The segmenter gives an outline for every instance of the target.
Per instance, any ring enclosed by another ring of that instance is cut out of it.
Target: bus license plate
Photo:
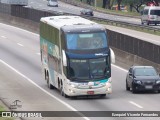
[[[94,93],[94,91],[87,91],[88,96],[89,95],[93,95]]]

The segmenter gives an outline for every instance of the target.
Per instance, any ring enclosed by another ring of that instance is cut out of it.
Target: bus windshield
[[[80,50],[95,49],[106,48],[107,46],[107,42],[106,33],[104,32],[96,32],[92,33],[68,33],[66,36],[67,49],[72,50]]]
[[[70,59],[70,63],[68,71],[69,75],[69,79],[74,80],[93,80],[102,79],[110,77],[110,73],[109,58],[107,57],[102,57],[104,58],[90,59],[85,60],[87,59],[78,60],[80,59]]]

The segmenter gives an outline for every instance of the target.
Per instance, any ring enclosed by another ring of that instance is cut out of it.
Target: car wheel
[[[144,23],[141,19],[141,24],[144,25]]]
[[[133,83],[132,85],[132,93],[136,93],[137,92],[133,86]]]
[[[130,86],[129,88],[128,84],[126,79],[126,90],[129,91],[130,90]]]
[[[148,25],[151,23],[147,22],[147,26]]]
[[[160,90],[158,90],[158,93],[160,93]]]
[[[155,23],[155,27],[157,24],[158,23]]]

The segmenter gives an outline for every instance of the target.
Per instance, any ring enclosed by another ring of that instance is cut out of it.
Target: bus
[[[40,48],[42,68],[42,74],[47,83],[48,87],[51,89],[56,89],[60,90],[61,95],[65,97],[81,96],[85,95],[90,96],[95,95],[102,96],[106,96],[106,94],[110,94],[112,91],[111,68],[111,63],[115,61],[115,56],[113,51],[108,45],[108,40],[107,33],[105,27],[101,25],[81,17],[77,16],[51,16],[49,17],[45,17],[41,18],[40,23]]]

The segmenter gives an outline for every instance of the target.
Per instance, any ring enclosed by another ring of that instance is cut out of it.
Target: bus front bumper
[[[75,96],[90,95],[97,95],[108,94],[112,93],[112,89],[111,85],[106,85],[106,86],[98,88],[92,89],[82,89],[70,87],[69,89],[65,90],[65,93],[69,96]]]

